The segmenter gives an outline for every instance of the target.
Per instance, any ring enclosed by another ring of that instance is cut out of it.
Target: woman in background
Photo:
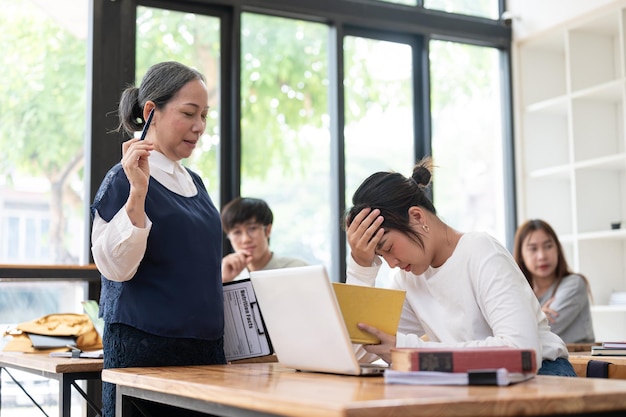
[[[567,343],[594,343],[595,339],[590,309],[591,297],[588,281],[583,275],[571,271],[565,258],[561,244],[553,228],[545,221],[537,219],[527,221],[518,228],[515,238],[514,251],[514,257],[539,301],[543,311],[547,317],[552,331],[558,335]]]

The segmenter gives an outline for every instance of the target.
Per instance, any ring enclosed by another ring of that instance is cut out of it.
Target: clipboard
[[[227,361],[255,358],[273,354],[273,348],[260,311],[251,281],[247,278],[240,280],[223,283],[224,297],[224,350]]]

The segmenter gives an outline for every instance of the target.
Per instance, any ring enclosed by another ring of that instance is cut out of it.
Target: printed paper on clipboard
[[[227,361],[259,357],[269,355],[273,353],[272,345],[264,324],[252,285],[249,279],[229,282],[223,284],[224,296],[224,318],[225,322],[224,337],[224,350]]]

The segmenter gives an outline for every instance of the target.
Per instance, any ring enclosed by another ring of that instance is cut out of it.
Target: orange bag
[[[39,352],[68,351],[67,347],[46,349],[35,349],[29,337],[29,334],[48,336],[71,336],[75,337],[76,347],[81,350],[86,351],[102,349],[102,341],[93,324],[87,315],[83,314],[67,313],[61,313],[57,314],[50,314],[35,320],[19,324],[13,329],[7,330],[3,335],[12,337],[2,351],[25,352],[32,353]]]

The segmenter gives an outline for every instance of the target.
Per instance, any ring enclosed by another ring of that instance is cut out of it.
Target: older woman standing
[[[140,87],[129,87],[122,94],[119,105],[120,128],[130,135],[144,129],[145,140],[133,138],[123,143],[123,159],[107,173],[93,202],[92,254],[102,277],[100,311],[105,323],[103,342],[105,368],[119,368],[143,366],[226,364],[223,348],[223,292],[221,278],[221,231],[220,216],[199,176],[181,165],[181,160],[191,155],[205,130],[208,107],[208,92],[202,74],[178,62],[162,62],[151,67],[143,77]],[[115,416],[115,386],[103,383],[103,416]],[[145,402],[141,405],[151,416],[174,415],[167,407]],[[148,128],[146,121],[152,112],[151,123]]]

